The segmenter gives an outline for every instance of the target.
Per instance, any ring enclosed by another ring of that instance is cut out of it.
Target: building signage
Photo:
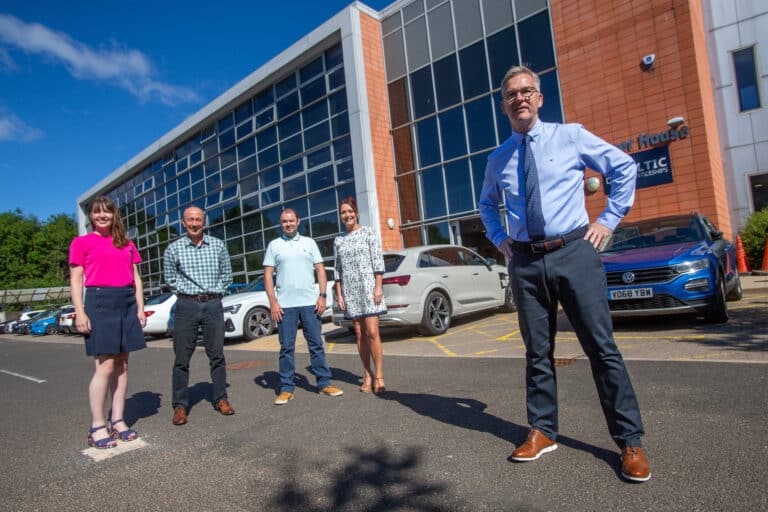
[[[635,153],[630,155],[637,164],[638,168],[636,183],[636,188],[639,189],[673,182],[668,146],[664,146]],[[610,179],[606,178],[604,181],[604,191],[607,195],[610,191]]]
[[[679,129],[670,129],[666,131],[657,133],[646,132],[637,135],[636,139],[637,147],[633,148],[635,140],[631,139],[615,145],[620,149],[628,153],[635,149],[642,149],[646,147],[654,146],[661,143],[668,143],[680,139],[684,139],[688,137],[690,131],[688,126],[684,126]]]

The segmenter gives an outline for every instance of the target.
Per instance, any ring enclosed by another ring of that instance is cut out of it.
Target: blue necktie
[[[525,135],[521,147],[523,151],[525,184],[526,220],[529,237],[534,241],[545,239],[544,228],[544,219],[536,164],[530,144],[532,140],[530,136]]]

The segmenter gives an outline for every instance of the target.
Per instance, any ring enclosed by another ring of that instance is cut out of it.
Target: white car
[[[276,327],[271,318],[269,302],[264,286],[263,276],[251,283],[240,292],[222,298],[225,324],[225,338],[243,338],[249,341],[275,332]],[[326,267],[327,285],[326,291],[327,295],[327,310],[321,315],[321,319],[330,319],[332,312],[331,306],[334,282],[334,267]]]
[[[34,317],[36,315],[45,311],[47,310],[32,310],[30,311],[22,312],[18,319],[18,322],[22,322],[27,321]]]
[[[407,248],[384,253],[385,271],[383,278],[383,292],[388,312],[380,317],[380,326],[415,326],[422,335],[431,336],[443,334],[450,326],[453,318],[467,314],[500,308],[505,311],[514,311],[515,307],[509,283],[508,270],[491,259],[487,260],[468,248],[454,245],[433,245]],[[350,328],[352,323],[333,301],[333,324]]]
[[[144,311],[146,319],[146,324],[143,330],[145,335],[158,336],[167,336],[169,333],[169,321],[172,308],[176,302],[177,296],[171,293],[163,293],[163,294],[147,297],[144,304]]]
[[[66,335],[78,333],[75,324],[75,320],[76,316],[74,306],[70,305],[66,305],[61,307],[61,312],[57,318],[58,332]]]

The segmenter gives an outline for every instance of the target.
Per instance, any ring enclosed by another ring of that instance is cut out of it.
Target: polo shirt
[[[317,302],[319,291],[318,285],[315,281],[314,265],[323,261],[318,246],[312,238],[297,234],[294,238],[289,238],[282,236],[270,242],[265,253],[263,266],[272,267],[276,270],[276,297],[282,308],[314,306]]]

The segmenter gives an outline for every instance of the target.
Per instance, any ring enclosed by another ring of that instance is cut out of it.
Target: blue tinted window
[[[193,184],[191,188],[192,198],[193,200],[197,199],[201,197],[205,194],[205,181],[200,181],[200,182]]]
[[[237,152],[238,160],[242,160],[247,157],[254,154],[256,150],[255,147],[255,139],[249,138],[237,145]]]
[[[222,185],[226,187],[227,186],[237,182],[238,178],[237,167],[233,166],[229,168],[222,171],[221,174]]]
[[[330,140],[330,131],[328,123],[322,123],[312,128],[305,130],[303,136],[304,134],[305,147],[309,149],[322,144]]]
[[[491,96],[487,96],[466,104],[467,130],[470,146],[470,153],[497,145],[495,135],[492,102]]]
[[[523,21],[518,24],[522,59],[535,73],[555,66],[554,52],[552,38],[547,10]]]
[[[474,198],[477,203],[482,189],[487,161],[487,157],[490,152],[485,152],[473,156],[470,158],[472,170],[472,180],[474,187]]]
[[[445,195],[442,168],[439,166],[423,171],[421,175],[422,181],[422,191],[423,193],[422,202],[424,206],[426,218],[431,218],[440,217],[446,215]]]
[[[468,159],[464,159],[444,165],[447,197],[449,209],[451,214],[469,211],[474,208],[469,163]]]
[[[485,51],[482,40],[472,45],[465,48],[459,52],[461,71],[461,76],[464,98],[465,100],[490,91],[489,89]]]
[[[274,119],[274,110],[275,109],[271,108],[258,115],[255,118],[255,124],[256,130],[271,123]]]
[[[222,200],[226,200],[231,199],[237,197],[238,189],[237,185],[235,185],[230,187],[223,190],[222,193]]]
[[[277,126],[278,126],[278,133],[281,140],[286,138],[299,132],[301,128],[301,123],[300,116],[296,114],[279,122]]]
[[[327,211],[334,210],[337,208],[336,201],[336,194],[334,190],[327,190],[309,197],[310,210],[312,215]],[[312,189],[311,185],[309,189]]]
[[[218,153],[218,140],[219,139],[215,138],[203,145],[203,151],[205,158],[210,158]]]
[[[234,123],[232,114],[230,113],[218,121],[218,131],[221,132],[233,126]]]
[[[325,51],[325,61],[326,69],[331,69],[336,66],[342,63],[343,59],[342,48],[340,44],[339,44]]]
[[[334,151],[334,157],[336,161],[341,160],[348,157],[351,157],[351,146],[349,137],[345,137],[345,138],[338,140],[333,143]]]
[[[238,124],[246,119],[252,115],[253,111],[251,102],[250,100],[235,109],[235,123]]]
[[[284,178],[298,173],[303,171],[303,159],[300,158],[295,160],[285,163],[281,166],[283,175]]]
[[[190,177],[189,173],[185,173],[180,175],[179,175],[177,179],[179,189],[190,186]]]
[[[332,137],[335,138],[345,134],[349,133],[349,120],[347,114],[342,114],[331,119],[331,123]]]
[[[301,133],[294,136],[284,140],[280,142],[280,151],[281,159],[286,159],[296,155],[303,150],[302,144]]]
[[[493,35],[487,39],[489,65],[491,73],[491,84],[493,89],[498,88],[508,69],[519,64],[514,25]]]
[[[189,188],[186,188],[186,189],[179,191],[179,203],[183,206],[190,202],[191,200],[191,192]]]
[[[263,205],[274,203],[280,201],[280,187],[276,187],[266,191],[261,192],[261,201]]]
[[[216,174],[205,179],[206,189],[209,193],[221,187],[220,174]]]
[[[262,151],[258,154],[259,168],[264,169],[273,165],[278,162],[278,150],[276,145],[266,150]]]
[[[326,92],[325,79],[321,77],[306,85],[301,88],[301,93],[302,105],[306,105],[324,96]]]
[[[277,141],[276,127],[273,126],[257,134],[256,138],[258,147],[260,150],[272,145]]]
[[[552,122],[563,122],[562,115],[558,77],[557,71],[554,71],[540,76],[541,82],[541,91],[544,97],[544,103],[538,112],[540,117],[543,121]]]
[[[234,147],[230,149],[221,153],[220,156],[220,163],[222,168],[227,167],[232,164],[236,162],[236,152]]]
[[[229,147],[235,143],[235,133],[233,129],[224,133],[219,136],[219,144],[222,149]]]
[[[411,74],[410,78],[411,82],[412,102],[415,118],[423,117],[435,111],[434,97],[432,85],[431,69],[427,66]]]
[[[308,174],[309,189],[312,191],[320,190],[328,187],[334,185],[333,167],[329,165],[318,170],[312,172]]]
[[[245,196],[252,193],[257,191],[259,189],[258,180],[259,176],[253,175],[244,179],[240,182],[241,192],[242,195]]]
[[[311,219],[312,228],[312,236],[317,237],[326,235],[339,234],[338,217],[335,212],[330,212],[313,218]]]
[[[745,111],[760,108],[761,104],[754,52],[754,47],[751,47],[733,52],[733,57],[735,69],[736,81],[738,90],[740,110]]]
[[[238,140],[249,134],[253,131],[253,124],[252,120],[248,120],[248,121],[237,127],[236,132]]]
[[[455,54],[452,54],[447,57],[440,60],[434,63],[434,69],[435,81],[438,85],[436,92],[438,109],[444,109],[461,101],[461,95],[457,63]]]
[[[277,97],[280,97],[296,88],[296,78],[295,74],[291,74],[290,76],[277,83],[275,87]]]
[[[190,173],[191,182],[194,183],[201,180],[203,176],[203,173],[202,166],[197,166],[190,169]]]
[[[307,155],[307,167],[312,168],[322,164],[330,161],[331,157],[330,146],[329,146],[313,152]]]
[[[283,190],[284,200],[289,200],[302,195],[306,194],[306,183],[303,175],[298,178],[293,179],[283,182]]]
[[[466,154],[465,128],[463,114],[461,106],[439,114],[440,131],[442,136],[443,156],[443,160],[447,160],[461,156]]]
[[[296,199],[285,203],[285,208],[291,208],[295,210],[297,215],[299,219],[305,219],[308,215],[308,203],[306,197],[301,199]],[[305,232],[299,231],[304,234],[308,234],[308,231]]]
[[[298,94],[299,93],[295,92],[289,95],[278,101],[276,105],[277,109],[278,118],[282,118],[290,114],[295,111],[299,109],[299,99]]]
[[[347,109],[346,90],[341,90],[329,96],[330,115],[334,115],[342,112]]]
[[[238,165],[239,173],[241,177],[247,176],[257,171],[257,163],[256,156],[252,156],[248,158],[240,161]]]
[[[508,138],[511,134],[511,129],[509,121],[506,115],[503,111],[500,103],[501,99],[501,95],[500,92],[496,92],[492,95],[494,110],[496,116],[498,141],[502,142]]]
[[[416,130],[418,149],[420,167],[425,167],[440,161],[439,143],[436,118],[431,117],[421,121],[416,124]]]
[[[304,83],[314,77],[323,72],[323,57],[319,57],[302,68],[299,72],[299,77],[301,82]]]
[[[302,115],[303,124],[306,128],[328,118],[328,110],[326,101],[321,101],[303,110],[301,115]]]
[[[203,163],[203,168],[205,172],[206,177],[210,176],[219,171],[220,167],[219,168],[219,163],[217,157],[212,159],[208,160]]]
[[[328,85],[330,91],[345,84],[344,72],[344,68],[340,68],[328,75]]]
[[[261,173],[259,176],[260,184],[261,188],[266,188],[279,182],[280,180],[280,175],[279,168],[275,167],[275,168],[269,170]]]
[[[337,164],[337,179],[339,182],[354,178],[353,162],[351,159],[344,162]]]
[[[271,87],[254,96],[253,102],[254,106],[254,111],[257,112],[269,106],[273,103],[274,99],[273,91]]]

